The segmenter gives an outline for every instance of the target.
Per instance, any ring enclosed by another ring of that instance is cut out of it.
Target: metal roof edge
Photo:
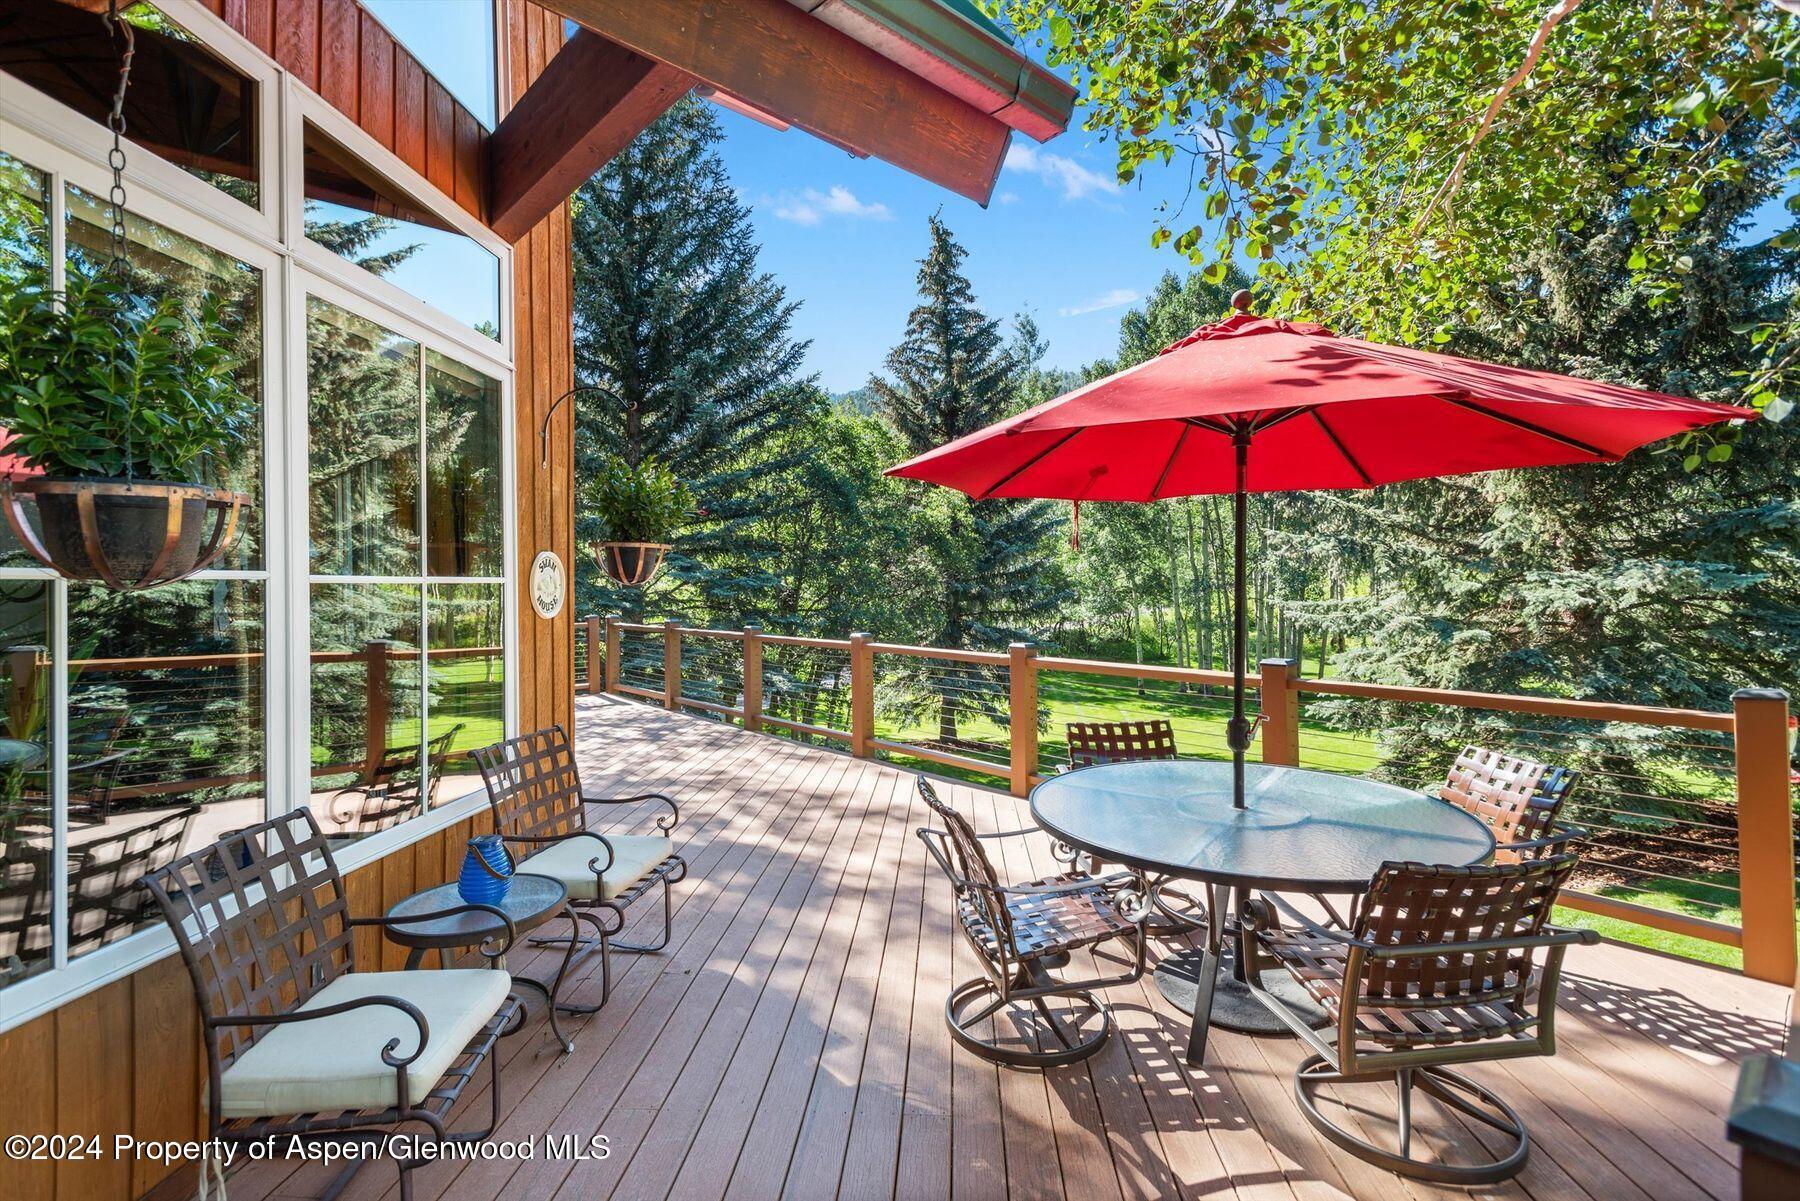
[[[950,6],[935,0],[788,0],[792,4],[977,109],[1042,142],[1066,130],[1072,118],[1076,94],[1074,88]]]

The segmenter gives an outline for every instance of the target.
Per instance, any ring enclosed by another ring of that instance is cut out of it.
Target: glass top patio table
[[[1215,761],[1165,760],[1101,765],[1071,771],[1046,780],[1031,792],[1031,810],[1038,823],[1062,840],[1101,859],[1150,872],[1236,887],[1299,892],[1363,892],[1383,862],[1406,861],[1458,865],[1481,862],[1493,853],[1494,839],[1483,822],[1457,807],[1415,791],[1370,780],[1296,768],[1252,764],[1246,766],[1246,809],[1233,809],[1231,763]]]
[[[1281,968],[1263,972],[1261,992],[1253,992],[1243,978],[1242,955],[1226,929],[1254,890],[1294,893],[1364,893],[1383,862],[1410,861],[1463,866],[1489,859],[1495,840],[1481,820],[1439,799],[1386,783],[1290,767],[1246,765],[1246,809],[1234,809],[1230,761],[1165,760],[1092,766],[1051,777],[1031,791],[1031,809],[1037,824],[1066,843],[1103,861],[1141,869],[1159,893],[1172,877],[1205,883],[1219,921],[1206,923],[1204,947],[1177,947],[1157,967],[1154,980],[1166,999],[1192,1017],[1186,1059],[1196,1066],[1204,1061],[1208,1030],[1213,1026],[1262,1035],[1291,1035],[1288,1026],[1266,1007],[1274,1001],[1308,1024],[1321,1025],[1327,1017]]]

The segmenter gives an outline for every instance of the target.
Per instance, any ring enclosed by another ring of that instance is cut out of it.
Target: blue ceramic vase
[[[458,878],[458,892],[463,901],[473,904],[498,905],[505,897],[510,887],[512,868],[500,836],[491,834],[471,838],[468,843],[468,850]]]

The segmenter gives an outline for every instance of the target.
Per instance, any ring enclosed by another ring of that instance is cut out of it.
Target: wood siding
[[[0,1131],[138,1136],[147,1139],[195,1139],[205,1134],[202,1094],[206,1065],[191,984],[178,958],[171,957],[0,1035],[0,1063],[17,1087],[0,1088]],[[538,432],[551,403],[572,384],[572,292],[569,212],[565,204],[527,235],[516,249],[515,300],[518,628],[519,720],[524,730],[559,721],[573,727],[573,610],[571,602],[554,622],[537,618],[524,585],[526,570],[539,550],[556,549],[573,579],[572,410],[565,404],[553,423],[550,468],[542,467]],[[478,218],[485,210],[487,136],[473,116],[354,0],[204,0],[207,6]],[[6,1164],[0,1195],[11,1201],[89,1201],[191,1194],[195,1171],[108,1157],[97,1160]],[[412,891],[453,878],[469,836],[488,823],[484,813],[438,832],[352,873],[345,882],[354,913],[375,914]],[[543,69],[562,42],[560,18],[532,4],[508,0],[499,30],[507,55],[502,109]],[[359,934],[358,962],[368,968],[398,969],[404,953],[372,930]]]
[[[202,0],[204,5],[354,122],[477,218],[486,219],[486,135],[476,118],[366,11],[354,0]]]
[[[548,467],[544,465],[540,432],[554,402],[573,385],[572,257],[569,209],[565,202],[514,246],[515,468],[518,489],[515,532],[520,720],[522,730],[558,723],[573,729],[575,615],[572,596],[575,565],[574,527],[573,402],[563,404],[552,417]],[[503,110],[515,102],[562,45],[562,18],[527,0],[508,0],[502,7],[502,38],[508,55],[503,74]],[[542,550],[554,550],[563,560],[571,595],[555,620],[540,619],[530,603],[528,575],[533,558]]]

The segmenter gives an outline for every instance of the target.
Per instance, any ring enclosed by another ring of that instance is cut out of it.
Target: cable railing
[[[1260,723],[1250,754],[1262,762],[1375,778],[1411,788],[1434,788],[1461,747],[1481,743],[1580,771],[1565,818],[1591,831],[1575,886],[1563,893],[1563,904],[1602,918],[1741,949],[1747,974],[1791,983],[1795,972],[1796,827],[1787,696],[1776,690],[1742,690],[1724,712],[1304,678],[1290,660],[1271,659],[1246,680]],[[1182,757],[1225,759],[1231,676],[1221,671],[1048,656],[1023,643],[999,653],[882,643],[862,634],[830,639],[588,619],[586,661],[602,661],[601,689],[740,724],[746,728],[1004,785],[1018,796],[1067,763],[1066,725],[1077,721],[1168,720]]]
[[[88,787],[103,763],[108,803],[179,797],[208,802],[266,786],[263,736],[264,654],[252,651],[184,655],[80,658],[68,661],[70,787]],[[355,650],[313,652],[313,777],[366,776],[378,770],[400,741],[418,742],[422,652],[417,648],[378,639]],[[22,647],[4,653],[5,688],[10,696],[48,695],[49,657],[41,647]],[[432,664],[503,656],[500,646],[433,648],[427,655]]]

